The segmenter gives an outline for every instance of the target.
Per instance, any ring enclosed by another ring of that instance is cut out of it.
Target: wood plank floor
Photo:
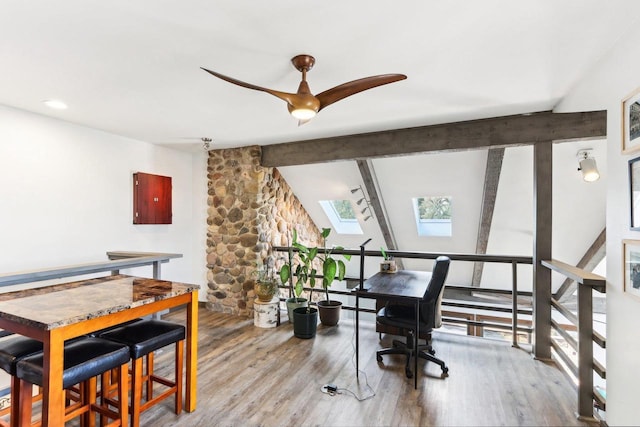
[[[354,329],[352,320],[342,319],[338,327],[319,327],[316,339],[301,340],[294,337],[291,324],[285,323],[275,329],[254,328],[252,320],[203,310],[200,312],[199,347],[198,403],[195,413],[184,413],[178,417],[173,413],[171,399],[144,413],[141,420],[143,426],[300,426],[389,426],[393,425],[440,426],[560,426],[586,425],[574,417],[576,394],[566,378],[555,366],[533,360],[527,351],[512,348],[508,343],[436,332],[434,342],[437,355],[445,360],[450,370],[449,378],[441,379],[439,366],[420,362],[421,375],[417,391],[404,375],[404,362],[400,356],[385,356],[384,366],[375,360],[375,349],[390,344],[392,336],[384,336],[380,343],[372,322],[361,325],[360,382],[356,380],[354,360]],[[172,350],[164,350],[156,359],[158,374],[171,365]],[[321,387],[328,382],[340,387],[340,394],[331,396],[322,392]],[[185,313],[177,311],[165,317],[180,322]]]

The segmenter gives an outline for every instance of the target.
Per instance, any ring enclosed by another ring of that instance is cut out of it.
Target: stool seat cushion
[[[63,388],[67,388],[127,363],[130,359],[129,347],[104,339],[91,337],[87,337],[65,343],[64,354]],[[40,352],[23,358],[16,363],[16,376],[33,384],[43,386],[43,353]]]
[[[94,337],[99,337],[103,334],[117,328],[141,321],[144,320],[141,318],[137,318],[120,324],[109,327],[93,332],[87,335]]]
[[[100,337],[115,341],[129,346],[131,351],[131,358],[136,359],[168,345],[185,339],[185,326],[167,321],[151,319],[152,320],[145,320],[117,328],[100,335]]]
[[[41,341],[21,336],[13,336],[0,343],[0,368],[14,377],[15,373],[15,367],[17,360],[25,356],[42,351],[43,345]]]

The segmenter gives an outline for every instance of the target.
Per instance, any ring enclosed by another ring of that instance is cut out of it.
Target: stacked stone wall
[[[260,265],[267,264],[279,268],[287,253],[274,253],[271,246],[288,246],[291,241],[293,228],[297,230],[299,242],[312,246],[320,245],[320,232],[291,189],[276,168],[267,168],[260,166],[261,150],[258,146],[209,151],[208,168],[208,202],[207,261],[208,275],[207,308],[214,311],[230,313],[245,316],[253,316],[253,309],[255,272]]]

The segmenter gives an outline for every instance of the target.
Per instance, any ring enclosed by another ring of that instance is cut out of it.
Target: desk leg
[[[416,300],[415,306],[416,304],[415,314],[416,312],[416,324],[414,342],[414,389],[417,389],[418,377],[418,358],[419,338],[420,334],[419,332],[420,306],[420,302]]]
[[[191,292],[191,300],[187,307],[187,332],[186,343],[187,347],[186,356],[186,366],[185,409],[188,413],[196,410],[197,378],[197,357],[198,335],[198,291]]]
[[[62,378],[64,362],[64,341],[58,331],[54,329],[50,332],[43,342],[43,350],[44,354],[43,363],[43,388],[42,411],[42,426],[60,426],[64,425],[64,395]]]
[[[356,374],[357,380],[359,377],[359,297],[357,294],[356,297],[355,312],[356,320],[355,324],[356,332],[355,330],[356,338],[356,352],[355,356],[356,360]]]

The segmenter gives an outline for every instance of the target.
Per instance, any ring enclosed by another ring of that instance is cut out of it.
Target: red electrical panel
[[[172,188],[171,177],[150,174],[138,172],[133,174],[133,224],[172,224]]]

